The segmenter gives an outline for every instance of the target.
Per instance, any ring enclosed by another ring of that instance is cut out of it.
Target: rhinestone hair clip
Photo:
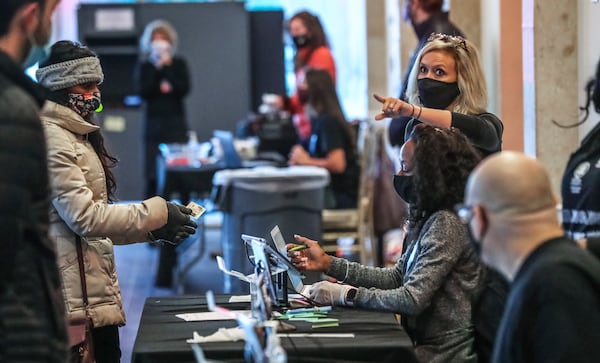
[[[451,43],[455,48],[460,47],[466,51],[468,52],[467,44],[465,39],[461,36],[455,36],[446,34],[438,33],[431,33],[428,39],[428,42],[434,40],[440,40],[446,43]]]

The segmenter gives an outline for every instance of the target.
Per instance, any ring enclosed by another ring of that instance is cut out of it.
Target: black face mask
[[[456,98],[460,93],[457,82],[449,83],[427,78],[421,78],[417,82],[420,100],[425,107],[436,109],[446,109]]]
[[[393,182],[395,190],[400,197],[407,203],[412,204],[416,202],[416,195],[414,186],[413,175],[394,175]]]
[[[306,46],[307,45],[308,45],[309,40],[308,36],[304,35],[300,36],[296,36],[292,37],[293,43],[295,44],[296,48],[301,48]]]

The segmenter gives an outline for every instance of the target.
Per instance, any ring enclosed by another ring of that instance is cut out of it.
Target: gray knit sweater
[[[331,266],[327,274],[341,281],[346,275],[346,269],[348,265],[347,277],[344,282],[359,288],[354,301],[354,307],[387,311],[402,314],[406,329],[417,346],[424,345],[434,348],[437,353],[447,351],[449,347],[443,347],[451,340],[455,340],[452,345],[460,344],[468,350],[472,350],[473,328],[471,317],[471,304],[483,278],[483,268],[470,245],[466,228],[453,213],[446,211],[437,211],[426,221],[417,240],[409,244],[405,252],[394,267],[384,268],[367,267],[354,262],[347,264],[346,260],[333,257]],[[433,356],[416,353],[420,360],[450,361],[459,358],[456,354],[451,358],[438,360]],[[416,248],[414,255],[410,258],[414,248]]]

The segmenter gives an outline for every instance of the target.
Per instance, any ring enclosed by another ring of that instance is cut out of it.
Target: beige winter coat
[[[164,225],[167,220],[167,209],[165,200],[159,197],[154,197],[137,204],[108,204],[105,177],[101,163],[86,135],[99,127],[87,122],[71,109],[52,102],[48,101],[41,112],[47,140],[49,173],[51,186],[50,235],[55,240],[66,310],[69,319],[84,317],[80,279],[75,244],[75,232],[82,237],[82,241],[90,312],[95,328],[110,325],[125,325],[125,319],[114,260],[113,244],[127,244],[149,240],[147,233]]]

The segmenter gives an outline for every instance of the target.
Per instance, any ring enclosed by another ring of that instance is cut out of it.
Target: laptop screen
[[[242,160],[234,146],[234,138],[232,132],[223,130],[214,130],[213,135],[219,142],[223,151],[223,155],[225,166],[225,168],[229,168],[233,169],[242,167]]]

